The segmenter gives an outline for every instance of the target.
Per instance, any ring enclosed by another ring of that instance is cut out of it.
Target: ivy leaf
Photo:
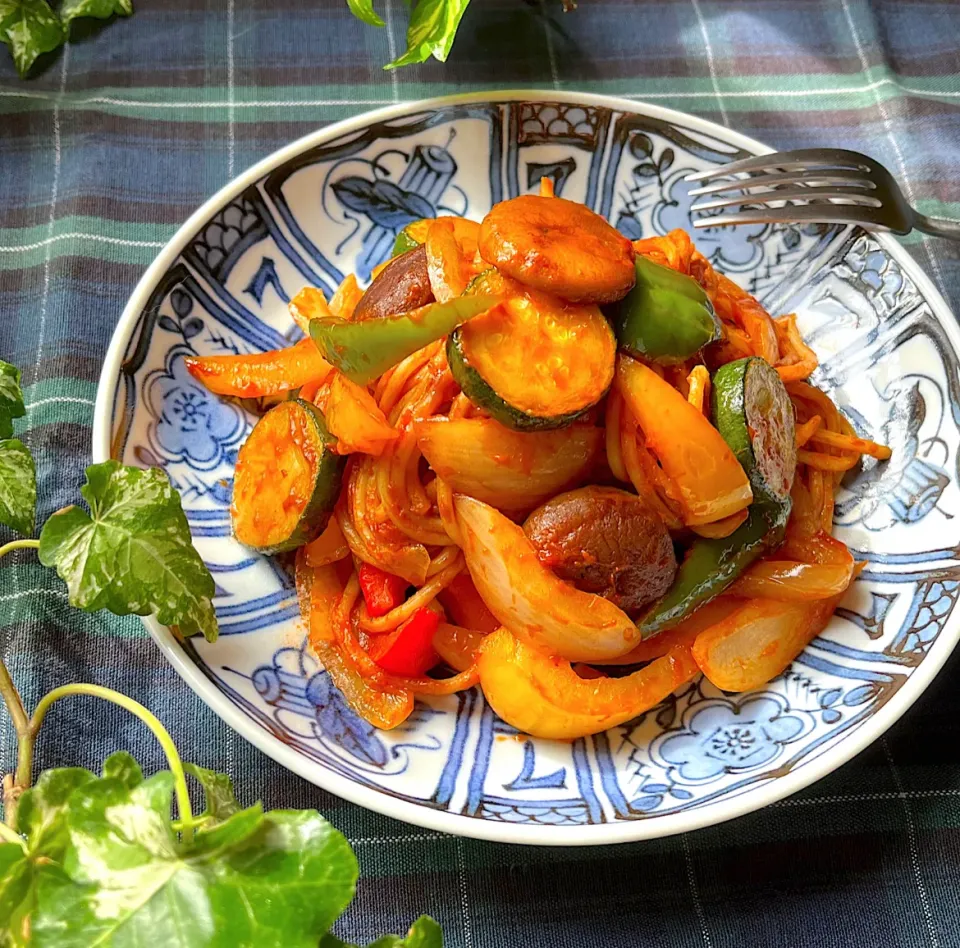
[[[408,47],[404,54],[383,68],[390,69],[406,65],[425,62],[431,55],[441,62],[445,62],[452,46],[458,27],[470,0],[418,0],[412,11],[407,33]]]
[[[8,439],[0,441],[0,522],[25,536],[32,536],[35,525],[36,492],[36,476],[34,460],[28,448],[19,439]]]
[[[58,48],[65,40],[65,32],[60,20],[45,0],[0,0],[0,40],[8,46],[20,77],[24,78],[33,64],[40,55]]]
[[[191,763],[184,763],[184,770],[196,778],[204,790],[206,802],[206,812],[215,822],[220,822],[229,818],[241,810],[240,806],[235,797],[233,783],[230,777],[223,773],[215,772]]]
[[[71,605],[89,611],[105,608],[118,615],[155,613],[161,624],[178,626],[183,635],[203,633],[209,642],[217,637],[217,625],[212,603],[215,588],[213,578],[192,544],[189,528],[178,495],[161,470],[125,467],[113,460],[87,467],[87,484],[80,489],[91,510],[90,514],[74,505],[54,514],[44,524],[40,537],[39,559],[43,565],[55,567],[67,586]]]
[[[13,433],[12,420],[25,416],[25,406],[20,382],[21,376],[20,370],[11,364],[0,360],[0,439],[10,438]],[[0,0],[0,18],[2,14],[4,0]]]
[[[368,948],[442,948],[443,944],[442,932],[438,923],[429,916],[421,916],[413,924],[405,937],[394,935],[386,935],[379,938],[368,946]],[[328,934],[320,943],[319,948],[357,948],[357,946],[346,944],[332,934]]]
[[[27,838],[28,852],[32,855],[40,855],[52,860],[61,860],[68,844],[68,837],[65,812],[68,800],[75,790],[96,779],[90,771],[82,768],[58,768],[43,772],[34,786],[24,791],[17,807],[17,831]]]
[[[393,935],[383,936],[371,944],[368,948],[442,948],[443,941],[441,928],[435,920],[428,916],[421,916],[413,924],[405,937]]]
[[[100,19],[106,19],[113,15],[130,16],[133,12],[132,0],[65,0],[59,13],[66,28],[75,19],[81,17],[92,17]]]
[[[2,843],[0,847],[0,946],[21,944],[22,940],[15,937],[21,922],[32,906],[34,881],[34,864],[26,855],[22,847],[15,843]]]
[[[140,765],[132,755],[125,751],[116,751],[105,760],[102,769],[102,778],[118,780],[126,787],[131,790],[143,782],[144,777]]]
[[[37,946],[55,945],[59,948],[88,948],[93,944],[155,944],[170,948],[233,948],[241,944],[283,945],[287,948],[313,948],[353,897],[358,864],[345,838],[314,811],[264,813],[259,805],[240,811],[210,831],[200,831],[191,845],[178,842],[168,823],[174,777],[163,771],[129,791],[117,780],[95,780],[72,795],[66,816],[71,840],[61,875],[41,873],[30,930]]]
[[[382,27],[385,25],[383,20],[374,10],[372,0],[347,0],[349,8],[355,17],[368,24],[377,27]]]

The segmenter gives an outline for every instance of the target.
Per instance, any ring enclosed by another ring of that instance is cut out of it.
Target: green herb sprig
[[[0,948],[81,948],[154,944],[168,948],[350,948],[328,931],[353,899],[358,875],[357,861],[345,837],[314,810],[264,811],[260,803],[242,808],[228,776],[183,762],[168,731],[147,708],[110,688],[74,683],[53,689],[28,714],[5,665],[0,660],[0,693],[18,737],[16,771],[3,778],[3,821],[0,825]],[[193,546],[179,498],[161,470],[138,470],[111,461],[89,467],[82,493],[91,510],[69,507],[50,516],[37,539],[15,539],[0,547],[0,556],[26,548],[38,548],[41,562],[56,569],[67,585],[71,604],[89,611],[104,608],[116,614],[153,615],[184,633],[216,638],[212,578]],[[170,768],[147,778],[131,754],[121,750],[107,758],[99,775],[77,767],[49,769],[32,782],[35,743],[52,704],[79,695],[116,703],[138,717],[159,741]],[[13,420],[25,414],[18,370],[0,361],[0,524],[30,534],[35,521],[36,479],[33,459],[23,442],[13,437]],[[438,923],[423,915],[405,936],[380,937],[370,948],[443,948]],[[187,777],[198,781],[207,805],[201,813],[193,813]]]
[[[57,13],[46,0],[0,0],[0,40],[8,46],[19,74],[23,79],[41,54],[58,49],[67,40],[74,20],[84,18],[106,19],[114,15],[128,16],[133,13],[132,0],[64,0]]]
[[[67,40],[72,21],[80,17],[93,17],[105,19],[113,15],[128,16],[133,13],[132,0],[65,0],[58,15],[45,0],[0,0],[0,40],[9,47],[21,78],[25,77],[33,64],[41,54],[57,49]],[[471,0],[417,0],[412,5],[407,31],[407,49],[383,68],[388,69],[424,62],[430,58],[445,62],[450,52],[460,24]],[[373,0],[346,0],[350,11],[364,23],[377,27],[385,27],[385,21],[376,11]],[[575,0],[562,0],[564,12],[576,8]]]

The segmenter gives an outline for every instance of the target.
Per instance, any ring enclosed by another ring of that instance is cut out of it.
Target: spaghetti
[[[744,571],[729,592],[751,601],[820,602],[843,594],[856,569],[844,545],[830,538],[835,494],[842,478],[866,456],[881,462],[890,456],[889,448],[858,435],[830,398],[808,381],[817,367],[816,355],[802,337],[794,314],[772,319],[756,299],[713,268],[684,232],[627,243],[581,213],[568,217],[587,229],[581,234],[562,231],[568,210],[547,181],[535,206],[517,204],[515,219],[505,210],[482,224],[417,224],[424,262],[437,299],[496,290],[496,306],[470,323],[469,335],[455,330],[404,355],[363,389],[372,399],[374,422],[396,433],[364,451],[362,436],[353,439],[329,539],[297,557],[298,588],[315,650],[337,664],[347,699],[370,721],[400,723],[410,695],[443,695],[481,684],[496,707],[521,729],[548,731],[495,696],[512,669],[524,667],[563,714],[567,734],[590,733],[597,721],[576,724],[544,665],[523,665],[524,648],[543,649],[552,617],[513,618],[503,602],[512,601],[518,613],[538,582],[555,591],[558,611],[573,579],[552,587],[558,560],[529,558],[510,595],[485,592],[488,574],[509,568],[511,543],[522,553],[528,542],[514,522],[527,512],[502,505],[488,520],[502,545],[498,560],[481,557],[485,535],[465,526],[461,496],[433,470],[421,451],[420,424],[428,420],[463,423],[498,422],[523,432],[537,446],[538,430],[574,424],[604,428],[589,474],[577,473],[574,483],[618,485],[617,494],[629,493],[681,547],[692,542],[726,543],[752,528],[762,498],[751,474],[753,506],[743,470],[729,473],[746,499],[716,502],[717,515],[693,515],[684,465],[670,465],[661,431],[646,430],[624,395],[624,379],[577,399],[564,350],[553,343],[564,334],[578,334],[573,358],[612,360],[597,302],[607,302],[625,275],[618,254],[641,256],[697,283],[717,321],[719,338],[674,360],[640,359],[666,416],[688,418],[667,394],[671,391],[708,426],[719,396],[711,373],[740,360],[760,359],[778,375],[792,416],[789,451],[797,455],[784,495],[784,511],[791,509],[783,546]],[[439,661],[427,636],[437,629],[453,596],[468,595],[483,621],[474,629],[457,614],[460,672],[436,677],[426,673]],[[311,315],[326,324],[349,320],[363,294],[351,274],[326,305],[318,291],[305,291],[296,298],[298,324],[306,326]],[[709,609],[695,625],[665,635],[663,648],[641,649],[678,675],[689,674]],[[546,296],[553,260],[582,259],[579,240],[596,247],[594,260],[583,260],[584,293],[564,282],[565,299]],[[416,637],[427,658],[421,674],[399,675],[386,671],[372,655]],[[544,416],[549,403],[528,398],[521,385],[533,365],[574,410],[560,421]],[[492,395],[486,356],[502,360],[508,343],[520,346],[512,373]],[[321,376],[304,385],[298,396],[324,408],[330,382]],[[726,599],[708,639],[715,642],[720,626],[736,628],[737,606]],[[571,667],[601,691],[609,680],[588,661]],[[526,240],[543,259],[540,270],[509,255]],[[361,563],[374,567],[385,577],[380,591],[362,588]],[[506,625],[496,647],[484,645],[490,629]],[[542,455],[551,466],[572,463],[555,451]],[[446,449],[467,460],[470,446],[450,443]],[[553,658],[564,667],[577,656],[562,651]],[[533,233],[553,234],[545,251]],[[580,593],[589,562],[574,576]],[[388,705],[378,706],[376,694],[390,696]],[[679,443],[687,436],[682,427],[672,434]],[[505,454],[504,465],[521,463]]]

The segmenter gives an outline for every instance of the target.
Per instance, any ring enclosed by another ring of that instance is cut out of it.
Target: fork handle
[[[932,218],[914,211],[914,227],[919,230],[931,235],[953,240],[960,241],[960,222],[937,218]]]

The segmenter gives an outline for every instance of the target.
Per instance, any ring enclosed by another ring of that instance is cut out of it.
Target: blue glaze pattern
[[[331,292],[346,272],[364,278],[389,255],[396,233],[411,220],[443,213],[481,218],[494,201],[535,190],[540,176],[552,177],[559,194],[597,209],[633,239],[690,227],[688,174],[744,155],[736,146],[683,123],[596,106],[521,101],[455,104],[376,123],[300,153],[270,172],[211,217],[157,282],[127,347],[112,418],[113,454],[129,463],[162,465],[181,494],[198,547],[215,576],[222,637],[217,643],[187,642],[183,653],[257,728],[323,769],[389,796],[482,820],[567,826],[647,819],[733,798],[816,758],[879,712],[924,661],[954,610],[960,588],[960,498],[956,483],[960,432],[960,377],[956,350],[930,304],[898,262],[870,235],[831,226],[757,226],[696,232],[697,246],[717,265],[777,312],[794,312],[822,362],[813,380],[835,400],[860,434],[890,442],[894,457],[883,465],[870,460],[844,477],[835,514],[838,533],[868,565],[825,632],[779,677],[758,694],[726,696],[704,681],[689,684],[656,709],[602,735],[568,744],[524,738],[496,718],[477,692],[428,700],[396,731],[378,733],[352,712],[305,646],[292,581],[280,566],[239,546],[229,535],[230,486],[236,451],[254,420],[240,406],[211,397],[185,370],[184,355],[255,352],[299,338],[285,304],[307,283]]]

